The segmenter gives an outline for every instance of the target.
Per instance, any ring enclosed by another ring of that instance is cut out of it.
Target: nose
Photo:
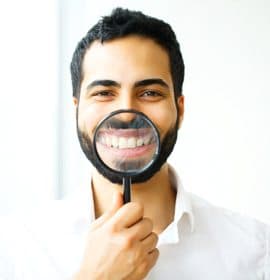
[[[132,92],[125,90],[127,91],[122,92],[121,96],[119,98],[119,109],[123,109],[127,110],[132,109],[136,109],[136,102],[135,98],[132,94]]]
[[[117,117],[117,119],[125,123],[130,123],[130,122],[135,120],[137,116],[136,115],[135,113],[129,112],[124,112],[120,113]]]
[[[123,91],[119,97],[119,101],[117,106],[118,108],[116,109],[125,110],[139,110],[136,98],[132,92],[132,91],[125,89],[127,90],[123,90]],[[118,118],[125,122],[129,122],[135,119],[136,118],[136,114],[132,113],[122,113]]]
[[[131,89],[125,88],[124,90],[124,87],[120,95],[119,96],[117,107],[118,110],[138,110],[136,100],[136,95],[135,97]],[[129,112],[123,112],[117,116],[117,119],[122,120],[120,121],[128,123],[132,121],[136,118],[136,114]]]

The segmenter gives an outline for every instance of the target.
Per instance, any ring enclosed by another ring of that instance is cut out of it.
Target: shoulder
[[[188,193],[192,205],[192,209],[194,217],[194,234],[192,240],[195,241],[199,240],[199,244],[207,244],[208,248],[215,248],[216,251],[226,259],[229,264],[234,263],[239,265],[239,259],[242,266],[246,265],[248,267],[259,267],[263,274],[270,279],[270,225],[264,223],[256,219],[224,208],[218,207],[195,195]]]
[[[221,237],[232,242],[238,242],[249,246],[252,245],[262,246],[262,248],[266,248],[266,246],[269,246],[270,226],[254,218],[231,210],[216,206],[201,198],[194,194],[188,193],[192,206],[193,213],[195,222],[195,227],[199,231],[205,231],[211,236],[216,238]]]

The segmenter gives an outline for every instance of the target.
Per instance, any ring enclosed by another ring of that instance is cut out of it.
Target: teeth
[[[115,148],[119,147],[118,146],[118,138],[115,136],[113,136],[112,139],[112,146]]]
[[[105,145],[106,144],[106,140],[105,137],[101,137],[101,143]]]
[[[148,145],[150,142],[151,138],[152,137],[148,135],[148,136],[144,138],[144,145]]]
[[[119,140],[119,147],[120,149],[124,149],[128,147],[128,143],[126,138],[120,137]]]
[[[105,136],[102,136],[100,139],[101,143],[109,147],[117,148],[122,149],[132,148],[141,147],[139,146],[147,145],[151,143],[151,135],[145,136],[144,138],[142,137],[138,138],[132,137],[128,138],[126,137],[108,136],[109,135]]]
[[[111,139],[112,138],[107,136],[106,139],[106,145],[110,147],[112,146]]]
[[[137,142],[135,138],[133,137],[131,138],[129,138],[127,142],[127,147],[130,148],[135,148],[136,146],[136,142]]]
[[[142,138],[138,138],[137,141],[137,143],[136,143],[138,147],[143,145],[143,139]]]

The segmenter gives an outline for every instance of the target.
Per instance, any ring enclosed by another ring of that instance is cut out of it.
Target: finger
[[[152,232],[152,233],[143,240],[141,241],[141,245],[142,245],[145,252],[150,253],[154,251],[156,247],[158,242],[158,238],[157,234],[156,234]]]
[[[144,279],[156,263],[159,256],[159,252],[158,249],[154,249],[152,252],[147,255],[140,265],[139,264],[136,268],[125,280],[131,280]]]
[[[117,225],[117,228],[121,229],[123,228],[127,228],[133,225],[143,218],[143,214],[144,210],[142,204],[134,202],[131,202],[124,205],[124,206],[117,210],[117,211],[114,215],[110,220],[110,224]]]
[[[122,193],[118,192],[120,191],[116,191],[113,193],[112,200],[112,204],[109,210],[108,209],[109,214],[114,215],[117,210],[122,207],[124,203],[123,201],[123,197]]]
[[[128,235],[140,241],[144,239],[151,234],[151,233],[153,229],[153,222],[148,218],[143,218],[143,219],[139,221],[132,226],[127,229],[126,230]]]
[[[159,251],[156,247],[152,252],[151,250],[151,254],[150,252],[147,257],[148,261],[148,267],[149,269],[153,267],[156,263],[159,256]]]
[[[92,223],[91,226],[92,229],[96,229],[96,228],[100,227],[107,221],[116,213],[118,209],[122,207],[123,203],[123,197],[121,193],[117,191],[116,190],[113,194],[112,199],[112,204],[108,210],[101,216]]]

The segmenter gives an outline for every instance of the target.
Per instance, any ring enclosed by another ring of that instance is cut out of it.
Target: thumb
[[[114,215],[117,211],[117,210],[123,206],[123,195],[118,191],[114,191],[113,195],[112,196],[112,203],[108,210],[107,210],[97,219],[93,222],[91,228],[94,229],[100,227]]]
[[[123,206],[123,195],[118,191],[114,191],[112,198],[112,204],[110,208],[107,212],[111,216],[120,208]]]

